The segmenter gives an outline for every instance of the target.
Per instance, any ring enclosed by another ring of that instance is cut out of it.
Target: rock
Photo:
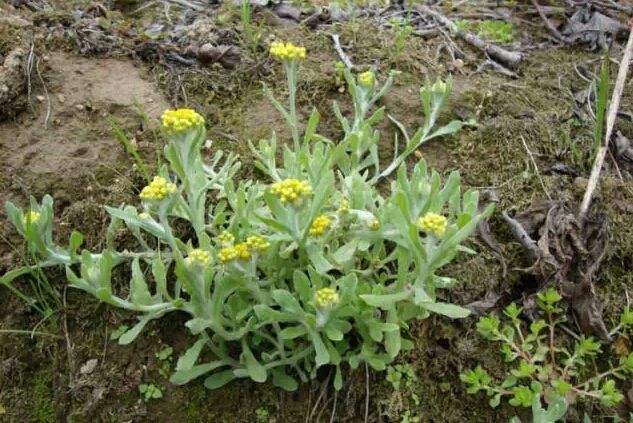
[[[64,103],[65,101],[66,100],[64,95],[63,94],[59,94],[57,97],[57,98],[60,103]]]
[[[39,96],[36,96],[36,98],[39,102],[43,102],[45,99],[45,97],[41,95],[37,95]]]
[[[0,115],[14,111],[13,104],[17,97],[24,92],[26,85],[26,78],[24,70],[24,60],[26,56],[26,48],[17,47],[8,53],[0,69]]]
[[[80,373],[83,375],[87,375],[92,373],[95,369],[98,363],[98,359],[90,359],[83,364],[80,369]]]

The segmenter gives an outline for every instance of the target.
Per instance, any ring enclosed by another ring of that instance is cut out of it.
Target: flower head
[[[253,235],[246,238],[246,244],[250,250],[255,251],[263,251],[267,249],[271,244],[264,238],[258,235]]]
[[[418,222],[418,226],[425,232],[433,234],[437,236],[442,236],[445,232],[447,225],[447,217],[431,212],[427,212],[424,216],[419,218]]]
[[[358,83],[363,87],[367,88],[371,88],[374,86],[375,80],[375,76],[373,72],[371,71],[367,71],[358,75]]]
[[[440,94],[444,94],[447,89],[447,83],[438,78],[436,81],[430,88],[433,93]]]
[[[271,56],[281,60],[291,60],[306,59],[306,51],[305,47],[297,46],[290,42],[285,43],[283,42],[272,42],[270,46],[270,52]]]
[[[226,247],[221,249],[218,254],[218,258],[222,263],[226,263],[233,260],[237,259],[248,260],[251,258],[251,253],[248,246],[246,242],[242,242],[230,247]]]
[[[242,242],[237,244],[236,244],[234,248],[239,259],[246,260],[250,259],[251,255],[251,253],[249,249],[249,247],[246,242]]]
[[[373,218],[368,224],[368,227],[372,230],[376,231],[380,229],[380,222],[377,218]]]
[[[338,212],[338,213],[345,214],[349,213],[350,208],[350,204],[348,200],[346,199],[342,199],[339,205]]]
[[[288,202],[295,203],[300,200],[302,196],[308,195],[312,192],[312,188],[307,181],[302,181],[293,178],[289,178],[272,184],[271,188],[271,192],[279,197],[282,203]]]
[[[315,300],[317,308],[326,308],[335,305],[339,302],[339,295],[334,289],[326,287],[318,290],[315,295]]]
[[[211,255],[208,251],[200,249],[192,249],[189,253],[185,261],[187,265],[194,266],[204,266],[208,265],[211,259]]]
[[[223,231],[218,235],[218,239],[222,245],[230,245],[234,242],[235,238],[233,234],[227,231]]]
[[[33,224],[37,222],[40,218],[40,213],[36,211],[31,210],[29,211],[23,215],[23,221],[25,225]]]
[[[192,109],[184,108],[178,109],[170,109],[165,111],[162,116],[162,124],[165,129],[172,132],[181,132],[189,130],[191,128],[204,125],[204,119],[202,116]]]
[[[138,214],[139,219],[143,220],[147,220],[151,219],[151,215],[149,213],[145,212],[142,212]]]
[[[325,215],[320,215],[314,219],[309,230],[309,234],[314,236],[318,236],[323,234],[330,227],[332,223],[331,219]]]
[[[219,250],[218,254],[218,258],[220,262],[224,263],[228,262],[237,258],[237,253],[234,247],[226,247]]]
[[[169,195],[175,193],[177,189],[175,184],[167,181],[166,179],[160,176],[155,176],[150,184],[144,187],[141,192],[139,196],[141,200],[152,201],[158,201],[162,200]]]

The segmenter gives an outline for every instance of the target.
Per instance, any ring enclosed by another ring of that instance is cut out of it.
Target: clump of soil
[[[42,70],[45,74],[44,86],[35,84],[30,100],[30,110],[13,119],[0,122],[0,165],[3,170],[0,186],[1,197],[23,204],[30,194],[38,198],[49,193],[56,199],[58,217],[68,205],[76,209],[75,202],[99,203],[107,197],[129,195],[133,188],[132,162],[114,135],[112,121],[129,130],[133,138],[141,136],[145,127],[141,114],[152,120],[158,118],[168,104],[140,68],[131,60],[109,59],[89,59],[62,52],[48,54]],[[79,229],[91,223],[75,212],[72,224],[78,223]],[[10,227],[3,225],[3,236],[10,237]],[[100,232],[88,231],[88,236],[96,236]]]

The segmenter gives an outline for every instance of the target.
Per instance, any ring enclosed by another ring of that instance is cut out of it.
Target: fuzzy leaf
[[[204,345],[205,345],[206,341],[204,338],[202,338],[195,342],[193,346],[188,349],[178,360],[176,366],[176,370],[187,370],[192,368],[197,360]]]
[[[126,332],[119,337],[118,342],[121,345],[127,345],[134,341],[138,336],[152,317],[150,316],[144,316],[136,325]]]
[[[221,361],[216,361],[208,363],[193,366],[189,368],[185,369],[177,370],[170,378],[170,382],[176,385],[183,385],[194,379],[199,377],[217,368],[225,365],[225,363]],[[206,381],[205,384],[206,387]]]
[[[211,375],[206,378],[204,384],[206,388],[211,390],[219,388],[236,378],[235,374],[234,374],[233,370],[225,370]]]
[[[420,303],[419,305],[424,308],[432,312],[446,316],[450,318],[464,318],[469,316],[471,312],[467,309],[453,304],[448,303],[436,302],[431,302],[427,303]]]
[[[283,389],[287,391],[294,391],[298,388],[298,384],[296,380],[290,376],[285,373],[281,368],[277,368],[272,370],[271,369],[272,377],[273,386],[274,385]]]

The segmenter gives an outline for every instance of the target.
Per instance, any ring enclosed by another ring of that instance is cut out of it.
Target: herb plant
[[[190,316],[185,325],[194,338],[191,346],[177,359],[171,381],[177,385],[205,375],[205,387],[217,388],[236,378],[249,378],[259,383],[271,379],[275,385],[290,391],[316,375],[318,367],[333,366],[335,389],[342,387],[342,365],[357,368],[362,362],[380,371],[413,343],[405,337],[409,321],[436,313],[453,318],[466,317],[467,309],[437,299],[437,290],[451,287],[456,281],[441,275],[440,269],[462,252],[473,252],[461,244],[491,210],[479,211],[477,191],[461,192],[459,174],[451,173],[443,184],[438,173],[419,161],[408,174],[405,159],[426,140],[456,132],[462,125],[458,120],[436,129],[436,117],[450,95],[450,82],[438,81],[420,90],[425,116],[422,125],[386,167],[380,165],[378,154],[379,132],[374,128],[384,115],[384,109],[371,110],[392,84],[393,74],[381,87],[371,71],[357,76],[344,72],[354,107],[353,115],[345,118],[337,105],[333,106],[344,132],[338,143],[316,134],[319,112],[313,111],[306,125],[301,124],[295,103],[297,68],[306,50],[289,43],[273,43],[270,53],[284,63],[290,95],[285,106],[265,90],[292,130],[292,144],[278,147],[275,135],[251,147],[264,180],[234,180],[239,164],[234,155],[217,152],[207,163],[201,148],[206,139],[204,118],[191,109],[166,110],[161,120],[168,141],[163,152],[167,162],[140,193],[141,206],[105,207],[112,219],[107,234],[106,249],[101,252],[80,251],[82,236],[74,231],[66,247],[53,243],[53,199],[48,195],[25,210],[7,202],[7,214],[38,261],[36,268],[64,265],[69,284],[113,306],[139,314],[138,323],[117,337],[120,344],[132,343],[149,322],[176,311]],[[136,245],[126,250],[117,246],[114,234],[125,228],[136,240]],[[111,279],[117,267],[130,268],[129,288],[121,289]],[[398,176],[383,190],[376,186],[396,170]],[[1,278],[6,285],[25,270],[17,269]]]
[[[514,28],[512,24],[508,22],[493,20],[483,20],[478,25],[478,34],[488,40],[501,43],[511,43],[514,38]]]
[[[143,384],[139,385],[139,392],[143,400],[143,401],[147,402],[153,399],[159,399],[163,397],[163,393],[159,386],[149,383],[151,384]]]
[[[500,351],[505,362],[513,364],[513,368],[503,381],[494,381],[491,375],[480,366],[461,374],[460,379],[468,385],[467,392],[473,394],[483,390],[490,399],[489,404],[496,408],[504,397],[508,397],[508,403],[515,407],[532,407],[533,422],[554,422],[563,418],[569,405],[580,400],[596,400],[606,407],[614,406],[623,399],[623,395],[616,387],[616,379],[629,379],[633,373],[633,353],[622,356],[618,363],[612,363],[602,372],[595,373],[593,362],[599,355],[603,344],[591,337],[579,337],[571,348],[562,344],[561,326],[564,321],[564,310],[561,305],[561,297],[555,289],[551,288],[537,295],[537,305],[542,315],[527,326],[520,319],[522,309],[513,303],[506,307],[503,313],[510,322],[502,324],[499,318],[493,315],[482,317],[477,324],[477,330],[486,339],[500,343]],[[623,313],[618,324],[611,333],[623,332],[633,327],[633,312],[627,308]]]
[[[410,10],[406,17],[402,20],[395,18],[391,19],[390,22],[391,26],[395,29],[394,40],[394,47],[395,51],[394,55],[396,60],[399,59],[404,49],[409,38],[414,31],[414,27],[411,25]]]

